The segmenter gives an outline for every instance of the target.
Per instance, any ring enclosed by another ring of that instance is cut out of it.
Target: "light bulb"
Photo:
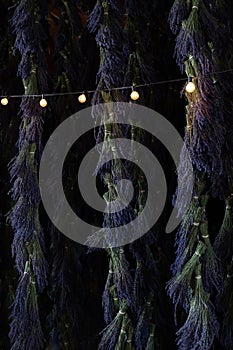
[[[85,94],[84,93],[80,95],[79,94],[78,101],[81,103],[85,103],[87,99],[86,98]]]
[[[186,86],[185,88],[188,93],[193,93],[196,89],[196,88],[195,84],[191,81],[189,81]]]
[[[7,98],[6,97],[1,99],[1,104],[4,106],[6,106],[8,103],[9,102]]]
[[[40,106],[44,108],[45,107],[47,106],[47,100],[43,98],[40,100]]]
[[[139,93],[137,91],[133,90],[131,93],[130,98],[131,96],[131,99],[135,101],[139,99]]]

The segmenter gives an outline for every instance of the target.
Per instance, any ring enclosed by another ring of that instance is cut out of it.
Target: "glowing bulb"
[[[132,91],[130,96],[132,100],[136,101],[137,100],[139,99],[139,93],[138,92],[134,90],[135,91]]]
[[[46,99],[42,98],[40,101],[40,106],[44,108],[45,107],[47,106],[47,102]]]
[[[2,98],[1,100],[1,104],[4,106],[6,106],[8,103],[9,102],[7,98]]]
[[[193,93],[194,92],[196,88],[195,84],[191,81],[189,81],[186,86],[185,88],[188,93]]]
[[[81,103],[85,103],[87,99],[86,98],[85,94],[84,93],[82,94],[78,97],[78,101]]]

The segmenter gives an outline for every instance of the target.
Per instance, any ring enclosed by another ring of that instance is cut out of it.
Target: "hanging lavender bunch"
[[[152,321],[153,312],[152,297],[151,295],[146,302],[139,316],[136,328],[135,329],[135,341],[136,349],[141,350],[145,349],[147,343],[150,336],[150,333]]]
[[[119,339],[121,332],[122,328],[124,331],[124,333],[126,333],[126,329],[125,328],[129,326],[129,320],[127,314],[126,315],[127,306],[125,302],[124,302],[120,304],[120,308],[117,314],[111,323],[102,331],[103,335],[100,343],[98,349],[101,350],[109,350],[116,349],[117,343],[117,341],[119,345]],[[127,336],[124,340],[124,342],[127,338]]]
[[[100,66],[97,75],[97,88],[92,101],[95,118],[99,108],[98,103],[103,102],[119,101],[121,98],[118,92],[110,92],[112,86],[116,87],[122,84],[123,75],[125,63],[122,51],[123,33],[120,22],[122,14],[121,8],[117,1],[97,1],[96,5],[89,18],[88,25],[90,32],[97,32],[96,37],[96,42],[100,49]],[[108,187],[108,193],[105,194],[106,204],[112,206],[109,199],[117,195],[114,189],[119,179],[124,178],[125,174],[124,165],[120,159],[122,150],[118,145],[114,144],[114,137],[124,137],[127,132],[124,128],[119,128],[116,124],[112,124],[110,130],[106,123],[110,123],[112,118],[113,122],[117,120],[118,110],[109,110],[106,116],[101,109],[99,113],[102,121],[103,127],[99,129],[98,133],[96,137],[98,143],[104,140],[104,144],[109,146],[107,150],[103,147],[98,148],[102,162],[105,156],[110,154],[112,160],[104,164],[99,173],[102,179]],[[114,215],[109,214],[104,217],[104,227],[111,227],[115,225],[118,226],[119,222],[124,221],[124,216]],[[111,242],[109,240],[109,246],[112,246]],[[106,94],[105,89],[110,91]]]
[[[169,13],[169,19],[170,27],[173,33],[176,34],[177,34],[178,30],[179,30],[182,23],[187,17],[190,11],[191,2],[189,2],[186,0],[175,0],[175,1]]]
[[[213,57],[213,52],[208,43],[212,43],[217,55],[220,54],[218,42],[224,40],[225,29],[215,17],[211,15],[205,6],[204,2],[197,0],[192,0],[192,8],[188,6],[189,12],[183,20],[181,28],[177,24],[176,29],[172,27],[173,31],[179,31],[176,41],[176,50],[175,48],[177,62],[182,72],[185,68],[186,74],[190,77],[197,77],[196,84],[196,89],[193,94],[185,93],[189,103],[187,110],[187,131],[185,139],[187,147],[190,153],[190,157],[193,164],[199,171],[203,171],[207,173],[211,179],[216,196],[225,189],[219,187],[216,193],[216,181],[225,173],[224,164],[222,158],[222,151],[224,146],[226,130],[224,126],[223,106],[221,102],[221,94],[218,88],[214,83],[214,79],[210,73],[220,69]],[[176,13],[170,11],[170,23],[176,23]]]
[[[210,349],[213,343],[215,336],[218,335],[219,329],[219,325],[215,313],[213,304],[209,301],[209,295],[205,291],[203,287],[201,273],[201,266],[200,264],[195,267],[195,288],[190,302],[190,306],[187,320],[177,333],[177,343],[180,349],[184,350],[188,349],[197,350],[206,350]]]
[[[132,328],[130,320],[127,316],[125,317],[124,317],[121,328],[117,343],[115,347],[115,350],[120,350],[125,349],[127,350],[127,344],[128,346],[131,342],[131,330]]]
[[[202,193],[206,186],[204,185],[202,180],[197,187],[199,188],[198,196],[194,196],[191,204],[181,227],[181,236],[177,235],[177,242],[178,246],[176,262],[173,266],[174,277],[169,282],[167,286],[169,295],[172,299],[175,306],[175,319],[177,323],[176,311],[178,304],[182,306],[189,315],[184,326],[177,332],[178,338],[178,344],[180,349],[184,349],[188,347],[194,349],[209,349],[209,344],[203,344],[202,331],[195,333],[196,340],[194,344],[193,341],[190,323],[194,322],[196,317],[195,312],[203,312],[200,305],[199,310],[194,310],[198,305],[196,297],[200,295],[196,294],[197,290],[193,288],[193,279],[198,265],[202,276],[201,290],[207,297],[207,293],[216,290],[219,292],[222,285],[222,275],[219,263],[209,239],[206,212],[206,205],[208,200],[208,196]],[[212,326],[207,320],[200,320],[199,328],[206,327],[205,331],[211,334],[210,346],[213,340],[217,333],[213,332],[218,330]],[[210,313],[212,317],[216,318],[213,306],[211,303],[205,306],[207,315]],[[190,339],[190,344],[186,342],[185,338]],[[193,302],[196,307],[191,307]],[[185,231],[185,227],[189,230]],[[190,334],[187,333],[190,329]]]
[[[116,249],[111,249],[111,256],[113,275],[113,279],[117,294],[119,299],[122,300],[126,301],[128,306],[129,306],[131,302],[132,286],[132,279],[129,270],[129,265],[124,253],[124,250],[121,248],[114,248]]]
[[[123,226],[132,222],[135,217],[135,213],[133,209],[130,205],[127,205],[127,200],[125,199],[125,195],[122,191],[118,191],[116,184],[113,182],[113,178],[118,179],[123,178],[122,174],[119,170],[121,169],[120,165],[122,164],[121,161],[116,163],[113,160],[112,165],[112,177],[109,173],[104,176],[104,182],[108,187],[108,191],[102,196],[106,203],[106,207],[104,215],[103,224],[103,228],[97,231],[92,235],[88,238],[87,243],[91,246],[107,246],[111,247],[123,245],[125,236],[127,236],[129,240],[133,240],[133,234],[129,235],[127,228]],[[120,236],[117,231],[112,230],[112,228],[118,227],[122,225],[121,231]],[[106,169],[104,166],[101,170],[102,174]],[[116,165],[116,168],[114,169],[113,165]],[[127,187],[125,190],[127,194]]]
[[[229,146],[226,136],[227,132],[226,121],[227,114],[223,102],[224,90],[218,82],[213,72],[221,69],[220,59],[222,43],[225,42],[225,28],[207,7],[204,1],[190,1],[191,5],[182,21],[181,28],[174,28],[177,14],[170,14],[170,21],[173,32],[179,32],[177,37],[175,50],[177,62],[181,70],[185,70],[188,77],[192,77],[197,89],[192,93],[186,92],[188,103],[186,116],[187,122],[185,141],[195,173],[195,181],[199,181],[201,172],[203,176],[202,180],[204,184],[200,192],[197,184],[191,204],[187,211],[177,237],[177,257],[173,269],[175,276],[168,284],[169,292],[176,306],[181,303],[188,314],[185,324],[177,333],[178,337],[177,342],[179,349],[209,349],[218,333],[219,326],[215,314],[214,305],[210,302],[210,298],[216,291],[221,293],[223,277],[223,272],[217,251],[213,248],[209,234],[206,206],[210,196],[223,198],[227,190],[227,179],[231,165],[230,157],[225,157],[225,151]],[[193,282],[193,270],[186,270],[185,266],[191,262],[190,255],[199,241],[205,248],[198,260],[199,265],[196,274],[196,283]],[[214,28],[218,28],[217,32],[213,32]],[[229,223],[229,215],[225,222]],[[192,277],[187,279],[191,271]],[[178,206],[182,208],[183,202]],[[181,170],[186,168],[181,166]],[[201,216],[197,217],[198,212]]]
[[[14,232],[14,237],[12,245],[12,253],[15,259],[19,277],[19,283],[11,311],[10,338],[12,349],[20,349],[25,350],[32,348],[39,350],[43,348],[44,339],[39,316],[37,300],[37,291],[43,291],[47,283],[48,264],[45,258],[45,246],[43,233],[39,218],[39,208],[40,200],[37,174],[41,148],[42,122],[43,112],[36,99],[27,98],[26,94],[36,94],[40,91],[46,91],[47,86],[46,67],[46,61],[43,49],[44,34],[42,30],[43,19],[39,5],[29,0],[23,0],[16,7],[11,22],[16,39],[14,48],[20,52],[21,58],[18,68],[18,73],[23,81],[25,92],[20,108],[22,117],[19,133],[18,148],[18,154],[12,161],[10,165],[10,172],[12,184],[12,198],[16,203],[8,215]]]
[[[215,183],[217,178],[219,178],[224,171],[222,157],[221,157],[225,139],[225,129],[223,119],[223,112],[221,106],[216,103],[221,96],[209,77],[200,77],[197,81],[197,88],[193,94],[185,93],[188,100],[187,113],[186,112],[187,125],[185,141],[190,155],[190,158],[195,168],[201,172],[207,173],[213,183]],[[192,55],[188,60],[184,62],[187,76],[192,77],[199,77],[198,61],[196,61]],[[221,188],[219,188],[219,192],[221,193]]]
[[[186,13],[186,17],[182,21],[182,26],[176,40],[175,52],[178,65],[183,72],[184,68],[184,61],[188,60],[188,55],[193,56],[198,63],[201,74],[205,74],[212,71],[211,66],[212,63],[211,54],[207,46],[207,39],[215,43],[220,41],[224,34],[224,28],[213,15],[212,16],[206,8],[204,2],[199,0],[191,0],[192,7],[190,12]],[[170,24],[176,19],[176,13],[170,12]],[[173,30],[174,31],[179,30],[177,25]],[[180,29],[181,22],[179,19],[178,24]]]
[[[100,64],[96,79],[97,83],[97,88],[92,101],[93,105],[103,102],[103,98],[100,92],[105,89],[111,90],[111,87],[118,87],[122,85],[124,74],[125,64],[126,64],[123,52],[124,35],[121,26],[120,22],[122,18],[122,10],[119,4],[116,0],[110,0],[106,1],[98,0],[92,12],[89,17],[88,24],[88,28],[91,33],[96,32],[96,42],[100,50]]]
[[[177,249],[175,262],[172,267],[174,276],[168,283],[168,293],[172,300],[175,306],[175,320],[177,323],[177,308],[180,304],[184,308],[187,313],[190,309],[191,301],[194,293],[192,285],[194,271],[199,263],[199,257],[201,257],[201,263],[203,286],[206,293],[215,291],[219,292],[222,286],[222,276],[220,263],[216,256],[209,239],[208,230],[208,223],[206,213],[206,206],[208,202],[209,196],[205,195],[206,187],[206,183],[203,176],[198,176],[196,182],[194,195],[180,228],[177,234],[176,241]]]
[[[104,319],[107,324],[111,322],[113,320],[115,311],[114,298],[116,303],[118,300],[117,295],[115,291],[115,286],[113,280],[112,260],[110,260],[109,263],[109,270],[102,298],[102,304],[104,312]]]
[[[18,67],[18,74],[24,81],[29,77],[31,72],[34,64],[37,68],[37,79],[39,87],[45,91],[47,86],[47,80],[45,66],[46,68],[46,60],[43,48],[43,41],[46,40],[45,32],[43,30],[43,26],[45,19],[41,18],[40,7],[31,0],[22,0],[16,8],[13,15],[11,21],[13,29],[13,32],[16,36],[14,48],[15,52],[17,49],[21,55],[21,60]]]
[[[136,267],[135,271],[133,289],[133,293],[135,312],[140,313],[140,310],[142,306],[145,302],[146,291],[146,287],[144,284],[144,266],[142,260],[139,259],[141,258],[138,258],[136,263]]]
[[[181,271],[170,280],[167,285],[168,289],[168,293],[172,300],[175,305],[175,311],[179,303],[187,312],[189,309],[190,303],[193,293],[191,283],[195,269],[199,263],[199,257],[202,256],[206,249],[206,246],[200,241],[197,246],[194,253],[184,266]]]
[[[100,63],[98,72],[96,77],[97,87],[92,100],[93,108],[93,114],[95,118],[100,117],[104,127],[99,128],[98,133],[96,136],[97,143],[104,141],[110,141],[105,143],[111,146],[108,150],[103,149],[99,150],[101,161],[105,153],[106,154],[112,154],[111,160],[115,158],[114,150],[115,146],[110,144],[112,138],[123,137],[127,134],[127,128],[120,128],[114,123],[108,131],[106,124],[112,117],[116,122],[118,113],[116,110],[109,111],[108,116],[104,116],[98,104],[104,102],[120,101],[124,100],[123,96],[117,91],[111,91],[111,87],[121,86],[123,81],[123,76],[126,63],[123,53],[124,34],[121,27],[122,13],[122,9],[118,2],[114,0],[112,1],[98,1],[89,17],[88,24],[89,31],[96,33],[96,42],[100,51]],[[106,171],[112,173],[114,183],[117,176],[124,171],[122,162],[118,159],[116,165],[114,160],[104,165],[105,166],[100,170],[104,177]],[[116,148],[121,152],[124,150]]]
[[[212,247],[208,233],[208,221],[206,213],[206,207],[209,200],[209,196],[204,194],[200,194],[193,197],[185,218],[177,235],[177,243],[178,248],[176,254],[176,260],[172,267],[173,273],[178,274],[182,268],[184,263],[187,261],[194,252],[195,246],[198,238],[202,239],[207,249],[203,259],[203,281],[205,289],[209,292],[215,288],[218,292],[220,289],[222,284],[220,263]],[[202,185],[201,188],[203,190]]]
[[[25,265],[25,270],[19,281],[16,297],[13,304],[12,309],[12,320],[10,324],[10,331],[9,336],[11,340],[12,345],[11,350],[26,349],[42,349],[44,345],[44,337],[39,318],[39,312],[38,307],[36,286],[36,282],[31,272],[30,263],[28,260]]]
[[[92,100],[94,117],[100,117],[103,125],[98,131],[96,136],[97,144],[104,140],[107,148],[98,148],[100,155],[100,160],[103,161],[105,156],[110,154],[112,160],[104,164],[99,174],[108,189],[104,196],[107,212],[104,216],[103,225],[104,229],[124,225],[128,220],[131,221],[133,216],[133,210],[120,210],[121,203],[123,199],[118,193],[116,186],[119,180],[125,177],[127,172],[120,158],[124,151],[115,143],[114,138],[119,137],[126,137],[129,128],[120,127],[116,124],[106,125],[112,121],[117,121],[119,111],[110,106],[106,116],[98,105],[102,102],[123,101],[122,96],[116,91],[111,92],[111,88],[121,86],[123,81],[123,76],[126,63],[123,53],[124,34],[121,27],[122,13],[122,9],[118,1],[112,0],[107,1],[97,1],[96,6],[89,17],[88,26],[90,32],[96,32],[96,42],[100,50],[100,64],[96,79],[97,81],[97,88]],[[125,335],[130,324],[127,310],[131,301],[131,287],[132,283],[127,260],[123,249],[113,248],[116,238],[108,235],[107,239],[107,243],[110,248],[109,252],[109,272],[103,296],[103,304],[105,319],[108,324],[102,333],[102,338],[99,345],[99,349],[120,349],[126,341],[127,337]],[[112,213],[112,200],[116,201],[117,205],[115,209],[116,213]],[[97,236],[97,240],[101,235],[101,229]],[[95,236],[90,239],[96,239]]]
[[[132,255],[136,262],[136,267],[134,271],[133,296],[132,295],[133,300],[132,307],[137,319],[146,305],[149,298],[151,299],[153,303],[159,303],[158,298],[159,300],[160,288],[160,284],[158,267],[156,263],[156,256],[155,258],[151,250],[156,251],[155,247],[149,245],[146,238],[143,240],[139,240],[131,244],[130,251]],[[151,297],[153,294],[153,298]]]
[[[180,227],[176,235],[175,247],[177,247],[176,252],[176,256],[175,261],[172,266],[172,271],[174,275],[178,273],[181,269],[186,261],[191,257],[194,252],[199,228],[199,223],[201,220],[204,213],[205,208],[199,208],[199,199],[203,193],[205,186],[205,181],[200,178],[196,180],[196,188],[193,196]]]

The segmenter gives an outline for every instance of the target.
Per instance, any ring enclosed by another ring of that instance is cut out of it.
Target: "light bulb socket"
[[[188,77],[188,82],[192,82],[193,81],[193,77]]]

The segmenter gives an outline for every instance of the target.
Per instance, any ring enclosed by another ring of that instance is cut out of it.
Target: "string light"
[[[135,90],[134,89],[132,86],[132,91],[130,96],[132,100],[136,101],[137,100],[138,100],[140,96],[139,97],[139,93]]]
[[[1,99],[1,104],[4,106],[8,105],[8,101],[9,102],[7,98],[5,97]]]
[[[42,97],[40,101],[40,105],[43,109],[44,108],[47,106],[47,101],[43,96],[42,94]]]
[[[189,77],[188,80],[188,82],[185,88],[188,93],[193,93],[196,89],[196,87],[192,80],[192,77]]]
[[[47,106],[47,102],[45,98],[43,96],[47,97],[52,96],[50,97],[59,96],[63,96],[80,95],[78,99],[82,97],[83,101],[85,94],[81,91],[75,91],[71,92],[51,93],[49,93],[42,95],[42,100],[41,98],[40,103],[41,107],[45,107]],[[152,83],[140,84],[134,85],[134,88],[152,87],[153,86],[167,84],[182,82],[186,81],[188,79],[186,78],[178,78],[176,79],[168,80],[153,82]],[[233,72],[233,69],[229,69],[227,70],[219,71],[215,71],[208,74],[198,76],[201,77],[206,77],[214,75],[228,73]],[[192,89],[191,90],[195,87],[196,90],[196,85],[192,82],[192,78],[187,78],[189,79],[187,84],[185,88],[187,92],[191,92],[192,91],[188,91],[190,87]],[[132,86],[124,86],[120,87],[115,87],[111,88],[111,91],[115,91],[126,90],[132,89]],[[8,101],[8,99],[4,96],[0,96],[1,100],[1,104],[6,105],[7,105]],[[36,98],[41,97],[41,94],[29,94],[28,93],[27,98]],[[131,93],[131,95],[136,97],[135,101],[136,100],[140,97],[138,92],[134,90]],[[22,98],[26,96],[23,94],[18,95],[9,95],[10,98]],[[95,88],[94,90],[88,90],[86,93],[90,94],[96,92]],[[102,89],[101,91],[105,92],[109,92],[109,89]],[[80,101],[79,101],[81,103],[85,103]],[[3,104],[2,102],[3,99]]]
[[[85,94],[83,92],[80,96],[79,94],[78,101],[83,104],[84,103],[85,103],[87,99]]]

